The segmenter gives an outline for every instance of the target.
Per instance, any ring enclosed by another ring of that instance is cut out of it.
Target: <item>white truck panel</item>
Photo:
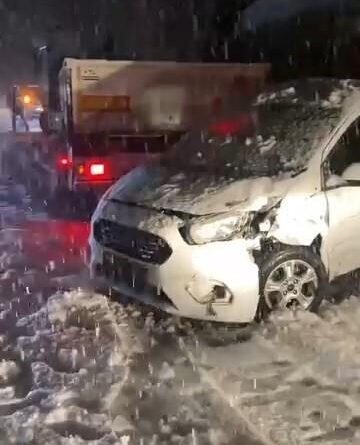
[[[237,81],[244,88],[244,79],[251,80],[259,89],[263,85],[270,71],[270,66],[266,64],[218,64],[159,62],[115,61],[65,59],[60,75],[60,92],[66,92],[63,83],[70,75],[72,95],[72,114],[75,131],[83,133],[105,131],[122,133],[158,131],[185,130],[206,112],[210,110],[215,99],[228,95],[238,88]],[[120,108],[121,100],[126,101],[127,97],[129,107]]]

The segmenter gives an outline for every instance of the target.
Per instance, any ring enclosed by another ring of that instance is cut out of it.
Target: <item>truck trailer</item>
[[[137,166],[160,155],[178,141],[184,133],[197,126],[220,110],[227,97],[246,98],[253,97],[263,89],[270,76],[270,66],[266,64],[219,64],[163,62],[119,61],[65,58],[58,76],[58,88],[59,106],[56,112],[48,107],[44,112],[49,125],[42,124],[43,132],[42,140],[29,152],[46,171],[42,176],[39,172],[38,188],[46,190],[48,201],[53,202],[55,209],[64,208],[58,204],[63,200],[77,209],[80,200],[91,198],[94,206],[97,199],[111,184]]]

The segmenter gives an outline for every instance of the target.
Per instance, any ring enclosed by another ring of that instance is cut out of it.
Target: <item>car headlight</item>
[[[205,217],[197,219],[188,226],[187,227],[186,234],[187,240],[193,244],[204,244],[212,242],[229,240],[237,233],[241,234],[242,231],[246,224],[250,222],[251,216],[248,212],[241,214],[219,215],[212,217]]]

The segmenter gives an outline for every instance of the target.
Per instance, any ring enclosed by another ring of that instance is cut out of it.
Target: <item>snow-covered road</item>
[[[0,263],[0,444],[66,445],[71,444],[153,444],[258,444],[243,432],[243,426],[227,404],[213,397],[209,387],[202,381],[200,372],[192,364],[183,348],[186,342],[188,328],[172,318],[159,316],[145,308],[139,308],[124,301],[120,302],[95,292],[85,273],[67,268],[65,264],[45,260],[44,248],[40,252],[43,263],[37,261],[35,250],[28,247],[32,240],[36,244],[40,240],[28,232],[29,224],[23,224],[17,229],[3,228],[0,233],[1,258]],[[44,244],[49,236],[44,234]]]
[[[359,384],[360,373],[359,326],[360,307],[357,299],[353,298],[338,306],[324,305],[320,318],[311,314],[300,314],[274,317],[271,323],[261,327],[253,327],[246,330],[226,334],[228,341],[221,345],[221,335],[216,337],[212,326],[207,334],[196,334],[195,337],[199,343],[198,353],[192,361],[205,370],[203,375],[206,382],[228,402],[238,414],[240,418],[245,419],[268,439],[268,443],[279,445],[319,443],[329,445],[346,445],[360,443],[360,407]],[[214,347],[214,339],[218,345]],[[231,335],[236,340],[231,341]]]
[[[32,225],[25,221],[16,229],[9,228],[23,215],[17,211],[16,218],[6,218],[0,234],[0,444],[68,445],[72,444],[109,445],[187,444],[192,445],[290,445],[294,444],[355,445],[360,443],[360,353],[358,344],[360,308],[359,300],[353,298],[336,306],[326,302],[319,316],[299,313],[276,316],[263,326],[234,327],[184,321],[140,307],[113,295],[111,300],[96,290],[79,265],[60,255],[53,256],[62,246],[53,244],[54,238],[44,228],[44,241],[40,243]],[[2,212],[10,211],[3,199]],[[46,251],[46,239],[51,248]]]

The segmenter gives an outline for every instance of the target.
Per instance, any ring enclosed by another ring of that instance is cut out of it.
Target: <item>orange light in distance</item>
[[[30,104],[31,102],[31,97],[29,95],[25,95],[23,98],[24,105],[25,104]]]

